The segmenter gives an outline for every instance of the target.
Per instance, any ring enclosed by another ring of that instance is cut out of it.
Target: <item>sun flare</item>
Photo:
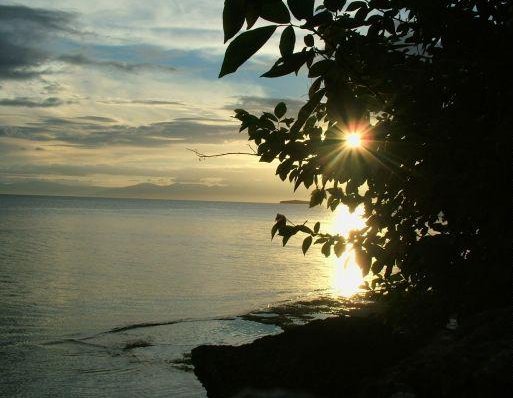
[[[358,148],[362,146],[362,138],[360,133],[356,132],[353,132],[346,135],[346,144],[351,148]]]

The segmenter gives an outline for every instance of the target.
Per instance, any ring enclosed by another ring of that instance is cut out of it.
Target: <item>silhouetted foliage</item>
[[[273,34],[281,31],[279,49],[281,56],[262,77],[274,78],[305,71],[312,80],[307,101],[296,116],[288,117],[285,103],[279,103],[273,111],[258,116],[241,109],[235,110],[235,116],[255,144],[262,162],[279,161],[276,173],[281,179],[312,189],[310,206],[325,205],[332,210],[342,203],[352,209],[364,205],[367,227],[347,238],[322,232],[321,226],[290,225],[285,216],[278,215],[271,233],[281,235],[284,246],[292,235],[306,233],[302,247],[305,254],[312,244],[320,245],[323,255],[341,254],[348,243],[353,246],[364,273],[372,272],[375,276],[371,289],[387,294],[392,292],[437,294],[450,303],[508,300],[511,278],[509,254],[510,240],[509,194],[512,86],[511,71],[512,6],[510,1],[478,0],[376,0],[362,1],[326,0],[314,9],[314,0],[288,0],[286,5],[280,0],[226,0],[223,18],[226,41],[234,36],[227,49],[220,76],[233,72],[261,48]],[[363,147],[350,149],[345,143],[346,134],[360,131]],[[252,28],[258,18],[268,22]],[[248,29],[237,35],[245,21]],[[297,41],[300,33],[305,33],[303,43]]]

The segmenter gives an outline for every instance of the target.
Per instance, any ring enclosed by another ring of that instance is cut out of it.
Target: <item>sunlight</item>
[[[350,297],[359,291],[360,286],[364,280],[362,272],[356,261],[355,251],[349,245],[340,258],[332,257],[333,265],[332,289],[335,294],[345,297]],[[361,229],[365,227],[365,221],[363,217],[364,213],[364,207],[360,204],[352,214],[347,206],[339,206],[334,214],[332,229],[335,233],[338,233],[347,238],[351,231]]]
[[[361,269],[356,262],[355,253],[353,249],[347,249],[339,260],[337,257],[334,267],[334,271],[332,279],[332,289],[335,294],[345,297],[351,297],[360,290],[359,288],[364,280]]]
[[[346,143],[349,147],[354,149],[358,148],[362,146],[362,138],[361,133],[357,132],[353,132],[346,135],[346,140],[345,138]]]
[[[358,206],[352,214],[347,206],[339,205],[334,213],[333,224],[332,229],[333,233],[337,233],[345,237],[349,236],[349,232],[353,230],[357,230],[361,229],[365,227],[365,222],[363,218],[364,210],[363,205]]]

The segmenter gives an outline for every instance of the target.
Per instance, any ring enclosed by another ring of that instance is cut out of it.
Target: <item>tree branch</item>
[[[199,159],[200,160],[208,158],[220,157],[224,156],[235,155],[245,155],[260,156],[250,147],[253,151],[254,152],[229,152],[223,153],[209,154],[205,154],[200,152],[196,149],[190,148],[185,148],[189,151],[193,152]]]

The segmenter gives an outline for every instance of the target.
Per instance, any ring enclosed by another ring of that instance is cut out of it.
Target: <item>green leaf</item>
[[[305,255],[312,243],[312,236],[309,236],[305,238],[302,244],[302,250],[304,255]]]
[[[244,24],[245,16],[246,0],[225,0],[223,12],[223,21],[224,41],[225,43],[230,39],[236,34],[237,34]]]
[[[286,114],[287,110],[286,104],[283,102],[281,102],[277,104],[274,110],[274,113],[277,118],[280,119]]]
[[[314,5],[315,0],[287,0],[287,3],[291,11],[295,18],[299,20],[303,19],[307,19],[313,15]]]
[[[320,222],[316,222],[314,226],[314,232],[316,235],[319,231],[320,227]]]
[[[281,55],[284,58],[288,56],[292,55],[295,45],[295,41],[296,39],[294,29],[292,26],[287,26],[283,31],[281,36],[280,41],[279,47]]]
[[[290,23],[290,15],[288,10],[284,3],[280,0],[268,0],[261,2],[260,17],[271,22],[282,24]]]
[[[266,26],[242,33],[233,40],[229,45],[226,51],[219,77],[221,77],[234,72],[246,61],[260,49],[269,39],[275,31],[277,26],[273,25],[269,26]]]

